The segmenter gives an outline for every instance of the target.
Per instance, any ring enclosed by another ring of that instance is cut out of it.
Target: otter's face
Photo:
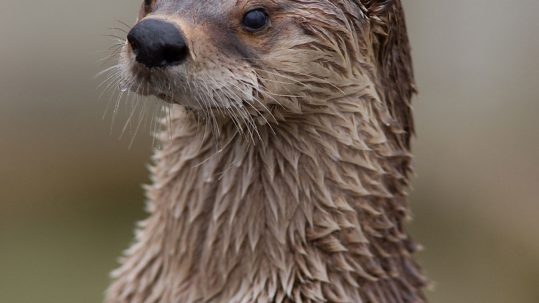
[[[357,82],[351,80],[359,74],[366,75],[370,69],[372,49],[368,44],[369,38],[364,10],[359,1],[338,0],[155,0],[145,0],[142,6],[138,22],[130,31],[120,59],[122,80],[132,91],[144,95],[154,95],[169,102],[181,104],[194,109],[209,109],[230,112],[239,109],[251,114],[279,105],[286,108],[297,109],[298,105],[315,100],[326,100],[343,93],[343,89]]]

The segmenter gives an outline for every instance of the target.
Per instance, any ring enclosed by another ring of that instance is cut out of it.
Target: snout
[[[182,33],[175,25],[166,21],[155,19],[147,19],[140,22],[132,28],[127,37],[129,44],[135,55],[137,62],[144,65],[149,68],[164,68],[179,65],[185,61],[189,54],[188,46]]]

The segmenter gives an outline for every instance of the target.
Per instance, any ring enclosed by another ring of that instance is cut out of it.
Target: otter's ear
[[[147,15],[152,12],[156,1],[154,0],[144,0],[139,10],[139,19],[141,19],[145,17]]]
[[[384,35],[388,34],[387,33],[388,19],[391,12],[395,5],[399,4],[400,0],[365,0],[363,3],[366,13],[372,24],[372,29],[375,34]]]
[[[394,4],[395,0],[366,0],[365,2],[364,0],[364,5],[368,13],[372,18],[376,18],[378,16],[382,15]]]
[[[371,24],[371,29],[373,37],[373,50],[377,61],[380,80],[383,89],[385,101],[392,116],[397,124],[395,127],[399,128],[402,133],[401,142],[409,148],[411,136],[414,131],[411,109],[411,98],[416,91],[415,87],[410,49],[404,13],[401,2],[401,0],[365,0],[364,5]]]

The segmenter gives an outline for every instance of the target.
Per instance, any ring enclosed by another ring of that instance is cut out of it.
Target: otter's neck
[[[137,244],[129,251],[122,267],[116,273],[118,280],[110,291],[128,302],[147,302],[140,298],[158,297],[164,302],[214,302],[254,302],[264,296],[289,298],[283,302],[321,302],[325,299],[359,302],[386,292],[392,292],[384,295],[413,298],[421,297],[419,289],[423,281],[410,257],[415,248],[402,227],[407,214],[406,193],[410,168],[410,154],[396,139],[401,131],[382,117],[384,111],[375,100],[359,102],[343,98],[333,103],[339,109],[328,107],[313,108],[301,115],[289,116],[273,127],[258,126],[254,145],[237,133],[232,122],[221,125],[219,134],[198,124],[192,114],[178,107],[173,114],[170,132],[166,132],[163,149],[156,153],[153,184],[148,191],[150,218],[142,223]],[[404,288],[400,294],[394,290]]]

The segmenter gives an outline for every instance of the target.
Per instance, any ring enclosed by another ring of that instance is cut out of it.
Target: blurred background
[[[131,241],[135,222],[145,217],[142,184],[148,183],[147,165],[153,146],[149,123],[143,125],[131,148],[132,129],[121,139],[124,118],[112,125],[110,114],[103,119],[109,99],[116,97],[108,93],[99,102],[99,81],[93,76],[108,65],[98,64],[114,41],[108,34],[122,34],[108,28],[123,27],[117,20],[132,24],[138,11],[137,0],[51,0],[44,3],[32,0],[0,1],[0,303],[81,303],[100,302],[109,281],[108,274],[117,264],[117,258]],[[418,257],[435,285],[429,295],[433,302],[539,303],[539,108],[539,0],[506,1],[502,0],[404,0],[420,93],[415,102],[417,137],[415,144],[417,175],[411,200],[416,216],[411,228],[414,235],[427,249]],[[129,106],[119,110],[127,113]]]

